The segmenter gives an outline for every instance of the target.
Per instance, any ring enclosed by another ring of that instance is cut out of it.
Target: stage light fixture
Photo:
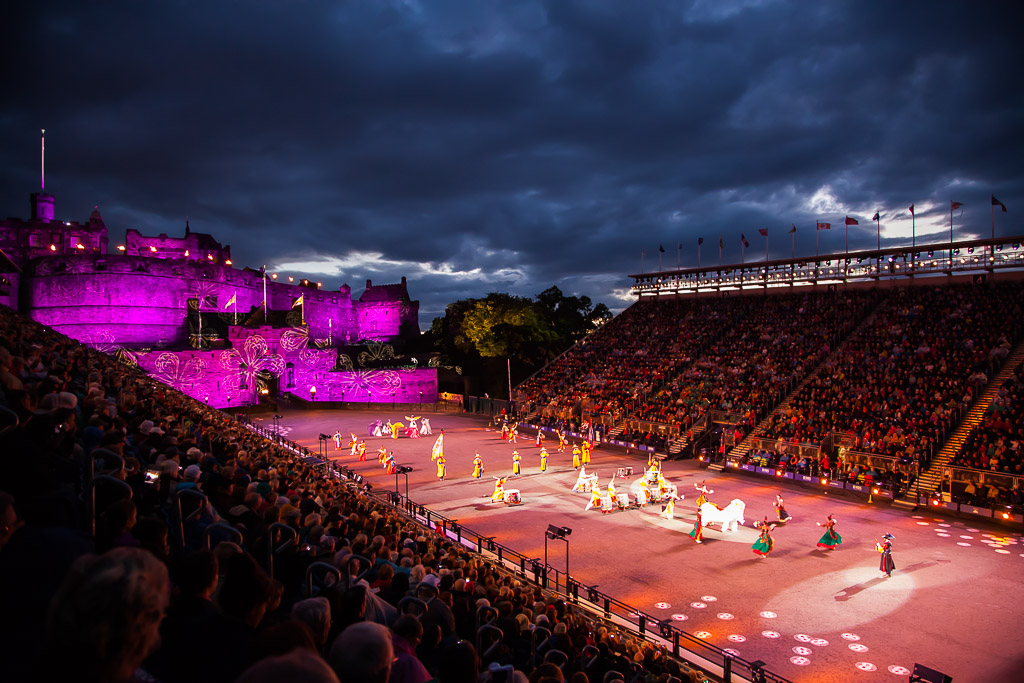
[[[781,470],[776,470],[775,473],[776,476],[782,476],[782,474],[783,474]]]
[[[820,479],[820,483],[823,485],[827,485],[828,483],[828,478],[824,477]]]
[[[872,490],[872,495],[876,495],[879,493],[879,489],[877,487],[873,487]]]
[[[969,247],[967,251],[968,251],[968,254],[973,254],[974,252],[974,247]]]
[[[672,625],[668,620],[664,620],[659,623],[659,629],[661,636],[667,640],[671,640],[673,631]]]

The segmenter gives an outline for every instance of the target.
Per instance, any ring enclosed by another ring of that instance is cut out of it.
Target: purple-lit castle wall
[[[335,350],[312,348],[303,328],[233,327],[229,328],[232,348],[212,351],[156,351],[132,354],[139,366],[160,381],[214,407],[221,408],[254,404],[260,390],[290,392],[302,398],[310,398],[310,388],[316,387],[316,401],[420,403],[436,401],[437,393],[437,373],[435,368],[344,370],[335,370]]]

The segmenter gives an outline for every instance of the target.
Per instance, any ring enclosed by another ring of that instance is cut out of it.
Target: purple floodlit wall
[[[434,402],[437,395],[437,372],[435,368],[336,370],[336,351],[312,347],[304,328],[277,329],[268,327],[254,328],[230,327],[231,349],[204,351],[153,351],[141,353],[121,351],[158,380],[214,407],[225,408],[255,404],[258,392],[290,392],[302,398],[310,398],[314,386],[316,401],[381,402],[392,401],[398,403]]]
[[[260,274],[219,265],[180,262],[151,258],[115,255],[82,254],[36,259],[31,262],[28,286],[28,312],[32,318],[78,340],[92,344],[113,344],[126,347],[182,347],[188,343],[186,319],[188,298],[200,299],[202,311],[228,317],[263,306],[264,284]],[[267,279],[266,286],[269,311],[287,311],[288,323],[298,326],[305,317],[312,338],[332,344],[361,339],[356,311],[347,285],[335,293],[275,282]],[[304,305],[293,309],[292,304],[301,294]]]

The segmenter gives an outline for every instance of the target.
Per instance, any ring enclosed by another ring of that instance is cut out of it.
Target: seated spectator
[[[328,661],[341,683],[388,683],[394,655],[390,634],[387,628],[379,624],[368,622],[362,622],[353,624],[340,633],[331,648]]]

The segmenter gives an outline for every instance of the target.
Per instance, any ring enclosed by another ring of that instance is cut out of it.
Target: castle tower
[[[31,194],[31,201],[32,211],[30,220],[44,222],[49,222],[53,221],[55,213],[55,197],[47,193],[40,192]]]

